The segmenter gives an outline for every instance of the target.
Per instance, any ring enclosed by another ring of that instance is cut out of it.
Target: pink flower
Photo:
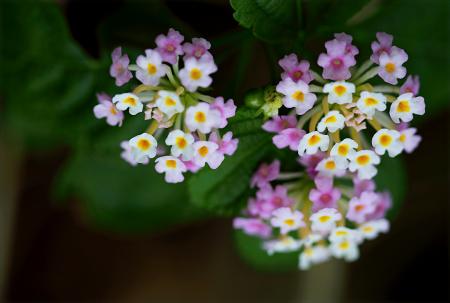
[[[288,146],[291,150],[296,151],[298,150],[299,143],[300,141],[306,133],[305,131],[297,128],[289,128],[281,131],[278,135],[274,136],[272,140],[275,146],[279,148],[280,149],[284,148]]]
[[[378,198],[375,202],[375,209],[372,214],[367,215],[367,220],[370,221],[380,219],[385,217],[387,210],[391,208],[392,204],[392,199],[389,193],[388,192],[385,192],[381,193],[377,193]]]
[[[183,49],[185,55],[184,60],[188,59],[186,58],[194,57],[199,60],[201,59],[204,60],[212,60],[213,58],[211,54],[208,50],[209,50],[211,46],[210,42],[205,39],[201,38],[193,38],[191,43],[187,42],[182,45],[182,49]]]
[[[280,132],[285,129],[292,128],[296,127],[297,121],[295,116],[293,115],[287,115],[285,116],[274,116],[272,120],[269,120],[263,124],[262,128],[266,131],[269,132],[273,132],[277,133]]]
[[[97,94],[97,97],[99,104],[95,106],[93,110],[94,114],[97,119],[106,118],[107,123],[112,126],[118,125],[121,126],[124,116],[123,112],[117,109],[111,101],[111,97],[104,93],[100,93],[102,94]]]
[[[396,85],[398,81],[396,80],[405,77],[406,73],[406,68],[401,65],[408,60],[408,56],[405,51],[401,49],[394,46],[391,50],[390,54],[383,52],[379,57],[379,64],[380,66],[378,71],[378,75],[386,82],[393,85]]]
[[[253,176],[251,180],[251,187],[255,187],[256,186],[260,188],[263,188],[269,186],[269,182],[275,180],[278,176],[280,172],[280,162],[279,160],[275,160],[269,165],[265,163],[261,164],[260,166],[256,172]]]
[[[335,40],[341,41],[346,43],[346,48],[345,46],[346,52],[346,53],[351,55],[354,56],[358,54],[359,52],[358,48],[351,43],[352,41],[352,36],[349,35],[345,33],[337,33],[333,36],[337,39]]]
[[[284,72],[281,74],[281,78],[284,79],[289,77],[295,82],[301,80],[307,84],[308,84],[314,79],[309,69],[310,65],[308,61],[302,59],[299,63],[297,56],[295,54],[291,54],[287,55],[278,61],[279,64],[282,68]]]
[[[228,123],[227,119],[234,116],[236,112],[236,105],[235,107],[234,102],[231,98],[225,103],[223,97],[217,97],[214,102],[210,105],[211,109],[213,109],[217,110],[220,114],[220,119],[219,119],[217,127],[220,128],[224,128],[227,124]]]
[[[369,220],[370,216],[373,215],[376,209],[379,198],[377,193],[371,192],[363,192],[360,197],[354,197],[349,201],[348,210],[346,218],[358,224],[364,223]]]
[[[299,159],[299,163],[306,167],[306,171],[311,178],[315,178],[315,176],[319,173],[316,169],[318,163],[322,160],[327,157],[327,154],[323,152],[319,152],[311,155],[306,154],[300,157]]]
[[[369,179],[359,179],[358,177],[354,177],[353,179],[354,189],[354,195],[358,197],[364,192],[366,191],[370,192],[375,190],[375,184],[373,180]]]
[[[384,53],[390,54],[392,48],[393,36],[389,34],[382,32],[378,32],[376,35],[378,41],[376,41],[372,42],[371,46],[373,53],[370,58],[373,63],[379,64],[379,59],[381,54]]]
[[[408,123],[401,123],[402,126],[398,128],[400,135],[399,140],[404,150],[408,153],[412,153],[418,146],[422,139],[420,135],[416,135],[417,129],[415,128],[407,128]],[[406,124],[406,129],[405,127]]]
[[[261,238],[269,238],[272,233],[272,228],[268,225],[263,222],[259,219],[251,218],[235,218],[233,221],[233,227],[236,229],[242,229],[246,234],[260,237]]]
[[[419,91],[420,85],[419,76],[414,76],[410,75],[405,82],[400,88],[400,94],[408,93],[412,93],[414,95],[412,96],[417,96]]]
[[[110,75],[116,80],[115,82],[117,86],[121,86],[127,83],[133,77],[131,72],[128,69],[129,62],[129,58],[127,54],[122,55],[122,51],[121,47],[116,47],[118,48],[114,49],[111,55],[112,59],[112,64],[110,67]]]
[[[347,52],[347,42],[341,41],[335,39],[324,43],[327,50],[327,54],[321,53],[318,59],[318,65],[325,69],[322,74],[323,78],[337,81],[340,80],[345,80],[350,78],[351,74],[349,70],[350,67],[355,65],[356,61],[353,55]]]
[[[324,208],[337,208],[337,201],[341,198],[341,193],[338,189],[333,187],[333,179],[325,177],[316,177],[314,180],[316,188],[311,190],[309,194],[309,198],[313,203],[313,212],[316,212]]]
[[[239,140],[237,139],[233,139],[232,136],[233,135],[231,131],[229,131],[221,139],[217,132],[212,132],[209,137],[209,141],[217,144],[218,148],[212,156],[209,165],[214,169],[220,166],[224,159],[226,155],[233,155],[237,148]]]
[[[185,166],[187,171],[194,173],[195,173],[201,169],[202,167],[196,164],[192,160],[186,161],[181,160]]]
[[[183,42],[184,38],[179,32],[171,28],[166,36],[162,34],[158,35],[155,41],[157,45],[157,50],[161,56],[163,61],[167,62],[174,65],[177,61],[179,55],[183,55],[183,50],[181,44]]]
[[[292,206],[294,202],[288,195],[287,188],[279,184],[274,190],[272,187],[268,186],[259,190],[257,193],[256,199],[251,199],[248,206],[248,211],[250,215],[254,216],[258,216],[265,219],[269,218],[274,210],[283,207],[287,207]]]

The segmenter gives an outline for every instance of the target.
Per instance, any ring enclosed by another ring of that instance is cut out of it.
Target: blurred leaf
[[[95,71],[100,66],[88,58],[71,38],[60,10],[52,1],[1,1],[0,35],[5,43],[0,44],[0,60],[2,67],[0,71],[0,89],[5,101],[5,119],[9,127],[22,134],[34,145],[44,146],[60,139],[71,137],[74,133],[75,128],[85,128],[80,122],[86,115],[86,102],[93,102],[90,98],[94,97]]]
[[[235,11],[234,16],[241,26],[252,30],[255,36],[268,42],[278,42],[296,39],[300,26],[300,18],[301,14],[300,1],[292,0],[281,1],[277,0],[230,0],[231,5]]]
[[[256,237],[249,236],[240,231],[234,231],[236,248],[244,261],[256,269],[261,270],[275,272],[283,272],[297,269],[299,256],[298,252],[288,253],[276,253],[271,256],[266,253],[262,248],[263,241]]]
[[[215,170],[204,168],[189,179],[189,191],[192,201],[197,205],[214,211],[223,214],[228,214],[236,212],[242,206],[240,202],[244,201],[250,191],[249,182],[252,174],[256,167],[272,148],[271,136],[261,130],[262,119],[254,119],[255,111],[248,109],[241,109],[234,118],[230,120],[230,126],[227,128],[232,131],[235,137],[239,138],[239,144],[238,149],[234,155],[226,158],[220,167]]]

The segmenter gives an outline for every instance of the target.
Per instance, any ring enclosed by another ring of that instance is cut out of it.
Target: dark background
[[[360,260],[349,265],[339,261],[318,266],[307,273],[295,271],[277,273],[258,270],[244,262],[236,251],[230,218],[205,217],[152,232],[128,233],[108,229],[92,220],[79,197],[71,195],[63,204],[57,203],[53,191],[54,183],[71,151],[63,144],[44,149],[30,149],[21,146],[11,132],[2,132],[1,167],[5,172],[0,179],[15,198],[10,219],[12,225],[11,236],[4,242],[9,256],[3,292],[6,301],[134,301],[159,302],[435,302],[448,300],[448,255],[449,149],[448,106],[444,106],[420,122],[418,128],[424,139],[416,152],[404,157],[408,177],[406,197],[398,216],[393,220],[391,232],[363,246]],[[98,33],[100,24],[121,9],[123,1],[72,1],[59,1],[73,37],[89,55],[99,59],[102,54]],[[213,38],[227,32],[240,30],[232,16],[233,11],[226,1],[165,1],[171,12],[196,33],[208,38]],[[250,87],[266,84],[271,80],[264,49],[257,41],[251,54],[250,63],[243,71],[246,77],[231,90],[239,96]],[[105,46],[108,51],[118,44],[127,43],[136,47],[146,47],[130,33],[126,36],[112,30]],[[231,67],[239,58],[238,52],[218,66],[225,75],[235,72]],[[219,79],[216,89],[229,89],[226,82]],[[149,2],[137,1],[133,3],[137,10]],[[154,38],[153,34],[147,37],[150,44]],[[424,47],[419,40],[416,47]]]

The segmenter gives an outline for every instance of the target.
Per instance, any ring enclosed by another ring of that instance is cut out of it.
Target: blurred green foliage
[[[228,158],[218,170],[204,169],[182,185],[167,185],[151,166],[131,167],[120,159],[120,142],[134,136],[137,129],[145,129],[145,121],[127,116],[123,128],[111,128],[93,117],[92,108],[96,104],[95,92],[105,91],[111,94],[118,92],[108,74],[109,54],[116,43],[124,44],[131,53],[150,46],[155,36],[173,26],[192,36],[193,32],[190,26],[175,16],[162,1],[125,1],[122,7],[111,14],[99,28],[100,59],[96,60],[87,55],[72,38],[60,7],[54,1],[14,0],[0,0],[0,89],[4,107],[0,115],[1,126],[21,136],[29,149],[69,148],[70,155],[60,171],[55,186],[55,192],[60,200],[75,196],[82,203],[91,223],[101,228],[122,232],[145,232],[164,229],[173,225],[203,218],[212,212],[218,214],[236,214],[252,192],[248,187],[252,172],[261,161],[269,161],[274,157],[293,160],[292,154],[275,150],[268,134],[261,131],[262,120],[254,117],[254,111],[243,107],[231,121],[228,128],[240,139],[240,148],[233,157]],[[427,99],[428,117],[448,106],[450,89],[448,85],[449,63],[447,56],[449,49],[448,0],[413,1],[401,0],[378,1],[370,0],[231,0],[235,19],[249,31],[227,33],[212,40],[224,50],[217,57],[220,63],[234,51],[238,52],[234,74],[225,91],[236,93],[244,81],[244,73],[249,67],[255,42],[250,33],[262,40],[272,67],[283,54],[295,51],[314,62],[319,52],[323,51],[323,42],[331,37],[334,32],[347,32],[353,35],[364,59],[370,55],[370,44],[378,30],[394,34],[395,44],[405,49],[410,56],[407,66],[411,73],[421,75],[422,95]],[[296,266],[297,260],[291,256],[270,258],[259,248],[260,242],[238,233],[236,239],[238,248],[246,260],[258,267],[268,269],[288,269]],[[395,215],[404,196],[405,172],[400,159],[384,159],[376,180],[380,189],[388,189],[393,193],[395,206],[389,215]]]

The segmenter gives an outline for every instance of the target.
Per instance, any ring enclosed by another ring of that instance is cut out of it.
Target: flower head
[[[183,85],[187,90],[191,92],[195,92],[199,87],[204,88],[208,87],[212,82],[211,74],[217,71],[217,67],[213,61],[209,61],[199,60],[193,57],[184,60],[184,68],[180,70],[179,75],[181,81]]]
[[[410,75],[405,82],[400,88],[400,93],[402,94],[407,93],[411,93],[414,95],[412,96],[417,96],[419,91],[420,85],[419,76],[412,76]]]
[[[312,222],[311,229],[314,232],[323,235],[329,234],[336,226],[337,221],[341,220],[342,216],[335,208],[323,208],[316,212],[310,217],[310,221]]]
[[[385,129],[381,129],[376,132],[372,139],[372,144],[377,154],[382,155],[387,151],[390,157],[394,157],[401,153],[402,149],[401,141],[399,141],[400,135],[398,131],[394,130]]]
[[[316,212],[321,209],[328,208],[337,208],[337,201],[341,198],[341,193],[339,189],[333,187],[333,179],[326,177],[316,177],[314,180],[316,188],[312,189],[309,194],[309,198],[313,203],[313,211]]]
[[[352,99],[352,94],[355,93],[355,86],[353,83],[341,81],[333,82],[325,84],[323,91],[324,93],[328,93],[328,104],[344,104],[351,103],[353,98]]]
[[[299,79],[296,83],[290,78],[285,78],[276,86],[276,91],[284,95],[283,99],[283,103],[285,107],[290,108],[295,108],[298,115],[302,115],[307,111],[312,108],[317,98],[315,94],[309,92],[309,88],[307,84]]]
[[[261,238],[269,238],[272,233],[272,228],[259,219],[249,218],[235,218],[233,221],[233,225],[235,229],[243,229],[246,234],[251,235],[257,236]]]
[[[273,211],[272,216],[271,222],[271,226],[280,228],[280,233],[285,234],[290,231],[298,229],[298,228],[306,225],[303,221],[303,214],[299,211],[293,211],[287,207],[283,207]]]
[[[115,95],[112,100],[118,110],[124,111],[128,109],[131,115],[135,115],[143,111],[143,105],[141,101],[137,95],[130,93],[125,93],[123,94]]]
[[[127,54],[122,55],[122,51],[121,47],[116,47],[118,48],[114,49],[111,55],[112,59],[112,64],[110,68],[110,73],[111,77],[115,78],[115,82],[117,86],[122,86],[128,82],[132,79],[132,75],[128,68],[130,60]]]
[[[324,132],[326,128],[327,129],[329,133],[330,131],[332,133],[344,128],[345,118],[340,112],[336,110],[331,110],[333,111],[328,112],[321,120],[317,126],[317,130],[320,132]]]
[[[287,147],[294,151],[297,151],[299,144],[300,141],[305,134],[306,132],[303,130],[296,128],[289,128],[282,130],[279,134],[273,137],[273,142],[275,146],[281,149]]]
[[[208,50],[209,50],[211,46],[210,42],[205,39],[201,38],[193,38],[191,43],[187,42],[182,45],[185,57],[184,58],[185,60],[192,57],[196,58],[198,60],[204,60],[208,61],[213,60],[213,58],[211,54]]]
[[[138,57],[136,62],[139,69],[136,72],[136,78],[140,80],[143,84],[155,86],[159,84],[160,78],[164,76],[167,70],[167,66],[162,63],[162,59],[159,53],[154,50],[149,49],[145,51],[145,56],[142,55]]]
[[[357,175],[359,179],[371,179],[377,174],[377,170],[374,165],[378,165],[380,163],[380,159],[378,155],[376,155],[373,151],[367,150],[362,150],[357,152],[350,156],[349,170],[352,172],[358,171]]]
[[[358,148],[358,143],[353,140],[354,139],[347,138],[337,143],[331,148],[330,154],[331,156],[340,157],[346,159],[350,159],[351,156],[356,152],[355,149]]]
[[[319,173],[319,176],[333,177],[334,176],[343,176],[346,172],[346,170],[348,166],[348,162],[345,158],[335,156],[331,156],[331,157],[326,158],[319,162],[316,168],[316,169]]]
[[[271,119],[265,122],[262,127],[265,131],[270,132],[278,133],[285,129],[291,128],[295,128],[297,123],[297,118],[293,115],[288,115],[284,116],[275,116]]]
[[[157,45],[157,50],[161,56],[162,60],[171,64],[176,64],[178,56],[183,54],[183,50],[181,44],[183,42],[184,38],[179,32],[171,28],[170,27],[168,34],[166,35],[161,34],[157,37],[155,41]]]
[[[377,34],[376,32],[377,41],[372,42],[371,46],[373,53],[370,58],[373,63],[379,64],[379,59],[382,53],[390,54],[391,53],[393,38],[393,36],[389,34],[382,32],[378,32]]]
[[[401,79],[405,77],[406,73],[406,68],[402,66],[408,59],[408,56],[405,51],[397,47],[393,47],[390,54],[384,52],[380,55],[379,59],[379,63],[380,67],[379,68],[378,75],[386,82],[394,85],[398,83],[397,79]]]
[[[356,61],[353,54],[347,51],[348,46],[348,42],[341,40],[335,39],[324,43],[327,50],[326,54],[322,53],[319,57],[318,61],[318,65],[324,68],[323,75],[322,73],[323,78],[337,81],[349,79],[351,75],[349,68],[355,65]]]
[[[313,76],[309,70],[310,65],[308,61],[302,59],[299,63],[297,56],[294,54],[287,55],[278,61],[279,64],[282,68],[284,72],[280,75],[283,80],[289,77],[295,82],[300,80],[307,84],[308,84],[313,80]]]
[[[421,137],[422,136],[416,135],[417,129],[415,128],[408,128],[400,130],[399,131],[400,135],[398,139],[403,149],[408,153],[412,153],[417,147],[421,141]]]
[[[235,116],[236,110],[236,105],[235,107],[234,102],[231,98],[226,102],[225,103],[223,97],[217,97],[213,103],[211,103],[211,109],[216,110],[220,113],[220,121],[218,121],[218,127],[220,128],[224,128],[228,123],[227,119],[231,118],[231,117]]]
[[[141,163],[145,158],[152,158],[156,156],[157,142],[154,137],[144,132],[143,134],[136,136],[129,140],[129,145],[131,149],[133,157],[137,163]]]
[[[383,94],[379,93],[373,93],[365,91],[361,92],[360,97],[357,102],[356,104],[358,109],[364,114],[371,118],[373,117],[376,111],[384,111],[386,108],[386,98]]]
[[[123,112],[117,109],[115,105],[111,102],[111,98],[105,94],[97,94],[97,98],[99,102],[99,104],[95,106],[93,110],[94,114],[97,119],[106,118],[107,123],[112,126],[118,125],[121,126],[124,116]]]
[[[197,130],[205,134],[210,133],[215,126],[219,126],[221,120],[221,116],[219,111],[212,109],[208,103],[201,102],[196,105],[189,107],[186,113],[186,124],[190,131],[195,131]]]
[[[276,160],[269,164],[264,164],[266,163],[261,164],[257,171],[256,172],[253,176],[251,180],[251,187],[255,187],[256,186],[260,188],[266,187],[267,186],[269,182],[274,180],[279,176],[280,168],[280,161]]]
[[[161,112],[165,114],[169,119],[174,115],[178,113],[180,113],[184,111],[184,106],[179,97],[175,92],[160,90],[158,94],[155,104]]]
[[[423,115],[425,112],[425,103],[423,97],[414,97],[412,93],[406,93],[399,96],[392,104],[390,108],[390,115],[392,119],[395,123],[399,123],[401,121],[406,122],[410,122],[413,118],[413,114],[419,115]]]
[[[379,234],[380,233],[385,233],[389,231],[389,223],[390,222],[385,219],[379,219],[381,220],[376,220],[367,222],[359,226],[359,230],[364,238],[370,240],[376,238]]]
[[[170,156],[164,156],[156,159],[156,163],[155,168],[158,173],[165,173],[165,181],[169,183],[178,183],[183,181],[184,179],[183,173],[186,172],[186,168],[183,162],[177,158]]]
[[[195,164],[201,167],[203,167],[207,162],[210,167],[214,169],[218,167],[218,165],[214,162],[218,160],[214,157],[214,155],[218,148],[218,146],[216,143],[208,141],[198,141],[193,144],[194,153],[193,160]]]
[[[306,153],[307,154],[314,154],[318,152],[319,150],[324,151],[328,150],[329,142],[329,137],[320,133],[316,131],[313,131],[303,136],[303,137],[300,141],[298,148],[298,153],[301,157],[302,156]]]
[[[178,157],[182,155],[184,161],[190,160],[193,156],[193,150],[192,145],[195,141],[193,136],[189,133],[185,133],[180,130],[172,130],[168,135],[165,141],[166,145],[171,146],[171,153],[174,157]]]

